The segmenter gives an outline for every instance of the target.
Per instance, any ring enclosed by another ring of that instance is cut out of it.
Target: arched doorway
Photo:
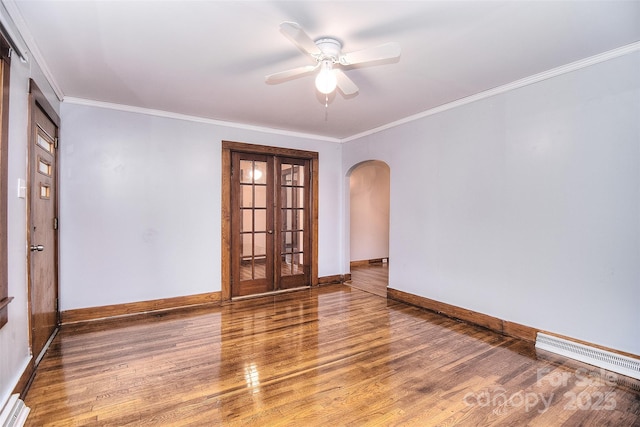
[[[388,284],[389,239],[390,187],[390,167],[382,161],[370,160],[358,164],[351,169],[349,176],[349,235],[351,286],[382,296],[386,297],[386,288]]]

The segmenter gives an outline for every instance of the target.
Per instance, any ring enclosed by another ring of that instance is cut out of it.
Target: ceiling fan
[[[341,68],[353,65],[376,62],[398,58],[402,52],[398,43],[388,43],[375,47],[347,53],[342,53],[342,43],[334,37],[323,37],[313,41],[298,24],[293,22],[283,22],[280,26],[280,31],[300,49],[305,53],[311,56],[316,63],[312,65],[303,66],[265,76],[265,81],[270,84],[278,83],[311,74],[318,70],[315,83],[318,91],[326,95],[332,93],[336,87],[346,96],[356,94],[359,90],[355,83],[349,78]]]

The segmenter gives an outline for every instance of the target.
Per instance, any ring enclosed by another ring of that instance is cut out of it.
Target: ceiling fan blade
[[[340,63],[343,65],[351,65],[369,62],[398,58],[401,53],[401,49],[399,43],[391,42],[375,47],[344,54],[340,58]]]
[[[300,77],[311,73],[317,69],[317,65],[308,65],[272,74],[266,76],[265,79],[266,83],[274,84]]]
[[[351,95],[356,94],[359,90],[355,83],[340,69],[333,69],[337,80],[337,86],[344,95]]]
[[[313,55],[317,55],[321,54],[321,51],[315,43],[305,32],[300,26],[300,25],[294,22],[284,22],[280,24],[280,31],[298,47],[304,52]]]

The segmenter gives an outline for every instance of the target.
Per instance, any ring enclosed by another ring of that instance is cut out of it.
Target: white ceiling
[[[639,41],[640,37],[640,1],[212,1],[76,1],[2,0],[64,99],[98,101],[338,139],[349,138],[466,97]],[[329,106],[315,90],[312,75],[275,85],[265,84],[264,75],[313,63],[278,31],[281,21],[298,22],[313,39],[330,35],[343,40],[343,51],[349,52],[393,41],[401,45],[402,53],[399,62],[347,70],[347,75],[361,88],[357,96],[346,99],[339,93],[329,99]]]

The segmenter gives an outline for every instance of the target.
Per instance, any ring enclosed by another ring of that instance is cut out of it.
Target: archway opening
[[[349,242],[350,252],[350,264],[351,280],[349,284],[353,287],[385,297],[388,284],[389,246],[390,185],[390,167],[382,161],[371,160],[360,163],[353,168],[349,176],[349,202],[350,238]]]

